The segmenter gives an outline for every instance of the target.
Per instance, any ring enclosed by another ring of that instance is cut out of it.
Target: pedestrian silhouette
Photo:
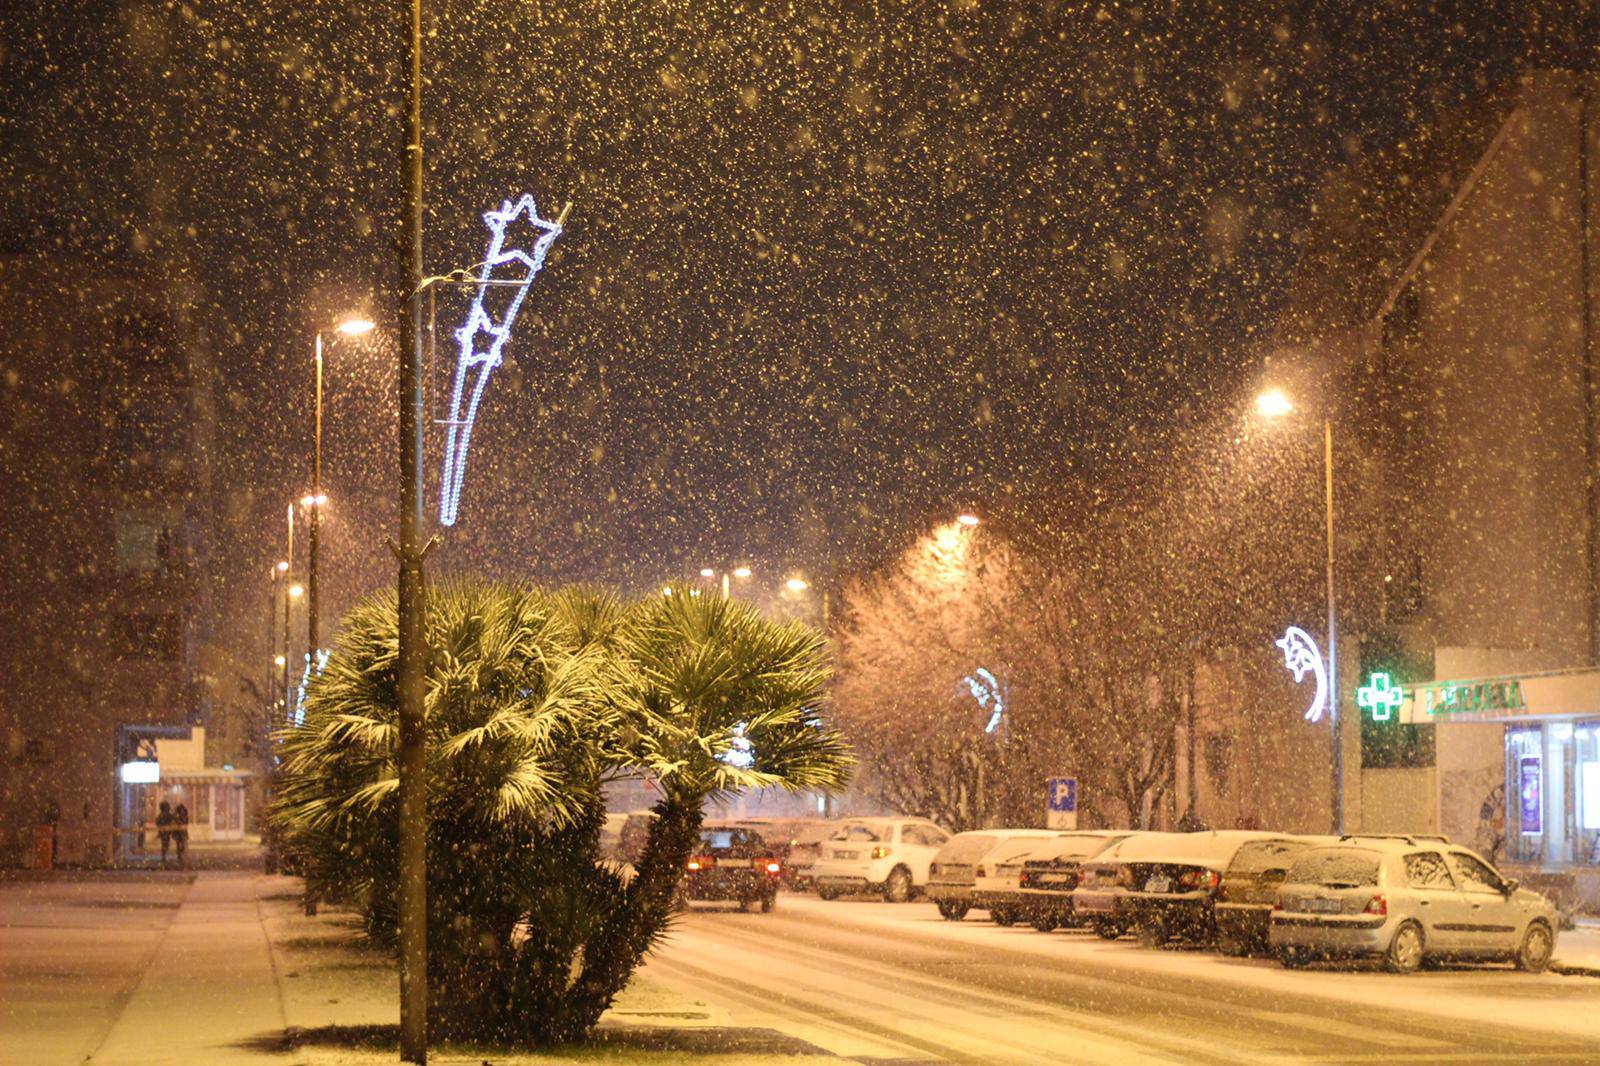
[[[188,845],[190,816],[186,805],[180,802],[174,810],[174,827],[173,836],[179,867],[183,869],[187,868],[186,854]]]
[[[160,804],[156,822],[161,850],[161,862],[163,869],[168,865],[169,857],[169,851],[173,842],[173,828],[176,822],[175,816],[168,801],[164,800]]]

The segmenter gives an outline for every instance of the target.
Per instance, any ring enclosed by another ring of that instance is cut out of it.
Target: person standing
[[[188,844],[190,816],[186,805],[180,802],[174,810],[174,827],[173,836],[178,862],[180,869],[187,869],[187,863],[186,856]]]
[[[164,869],[168,866],[170,849],[172,844],[173,830],[176,820],[169,801],[161,800],[156,822],[161,851],[161,864]]]

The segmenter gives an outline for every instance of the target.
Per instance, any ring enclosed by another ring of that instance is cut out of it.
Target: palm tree
[[[611,597],[572,589],[552,594],[530,587],[465,581],[443,584],[430,594],[428,697],[430,981],[436,1034],[463,1039],[573,1040],[588,1033],[667,924],[673,892],[710,796],[755,787],[834,790],[844,784],[853,761],[843,740],[819,717],[828,677],[821,637],[799,624],[773,624],[746,606],[708,598],[675,597],[625,608]],[[274,818],[322,889],[356,903],[377,938],[392,934],[396,857],[397,638],[393,595],[367,599],[348,616],[327,667],[309,686],[305,724],[281,736],[284,764]],[[604,780],[619,773],[645,773],[657,781],[664,797],[636,876],[628,881],[599,861]]]

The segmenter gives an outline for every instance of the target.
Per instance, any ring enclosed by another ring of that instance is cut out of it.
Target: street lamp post
[[[1338,674],[1338,649],[1335,562],[1334,460],[1331,414],[1325,410],[1322,419],[1324,492],[1325,546],[1326,645],[1328,689],[1328,707],[1332,753],[1332,827],[1335,834],[1343,835],[1344,829],[1343,721]],[[1293,402],[1282,390],[1274,388],[1262,392],[1256,399],[1257,412],[1270,420],[1285,416],[1295,411]]]
[[[729,571],[725,570],[720,573],[720,586],[722,599],[731,599],[732,579],[748,580],[752,575],[751,567],[741,565]],[[708,580],[718,576],[718,571],[710,567],[700,569],[700,576]]]
[[[324,334],[319,330],[315,337],[314,364],[314,405],[312,482],[311,493],[301,501],[308,509],[307,566],[307,612],[308,654],[314,662],[320,645],[319,580],[320,518],[321,510],[327,503],[321,482],[324,393]],[[352,317],[339,322],[336,332],[349,336],[361,335],[371,331],[375,324],[366,318]]]
[[[279,724],[286,724],[293,704],[291,686],[292,596],[295,586],[292,579],[292,566],[294,554],[294,502],[289,502],[286,510],[287,530],[285,559],[281,567],[284,586],[283,657],[281,688],[283,699],[283,721]]]

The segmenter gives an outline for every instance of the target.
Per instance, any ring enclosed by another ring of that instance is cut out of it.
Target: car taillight
[[[1363,913],[1371,915],[1382,916],[1387,916],[1387,903],[1385,895],[1380,893],[1374,895],[1368,902],[1363,909]]]
[[[1283,911],[1286,905],[1282,894],[1278,893],[1274,897],[1271,909],[1274,911]]]
[[[697,856],[688,860],[687,867],[690,871],[713,868],[716,865],[714,856]]]
[[[930,874],[937,874],[940,866],[936,863],[930,863]]]
[[[692,859],[687,862],[687,869],[693,871],[701,869],[702,867],[701,863],[697,860]]]
[[[1181,888],[1192,889],[1209,889],[1217,886],[1220,877],[1215,871],[1203,869],[1188,870],[1179,876],[1177,883]]]
[[[988,875],[986,868],[982,865],[975,866],[974,873],[975,877],[987,877]]]
[[[873,848],[871,852],[872,859],[880,859],[889,857],[891,853],[890,847],[880,845]]]
[[[1019,887],[1031,885],[1034,876],[1032,871],[1024,870],[1019,875]]]
[[[1225,885],[1220,885],[1218,888],[1216,898],[1218,902],[1228,902],[1228,893]]]
[[[780,873],[782,869],[781,863],[777,861],[769,861],[765,863],[765,871],[769,874],[775,875]]]

